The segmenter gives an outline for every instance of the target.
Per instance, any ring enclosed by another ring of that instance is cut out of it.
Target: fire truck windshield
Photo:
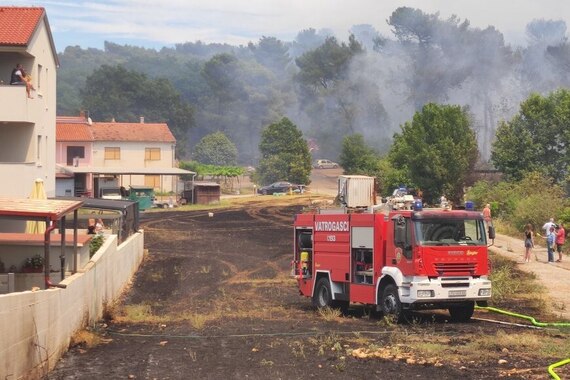
[[[487,245],[486,236],[483,221],[474,219],[441,219],[424,219],[414,221],[415,229],[415,238],[418,245],[430,246],[449,245]]]

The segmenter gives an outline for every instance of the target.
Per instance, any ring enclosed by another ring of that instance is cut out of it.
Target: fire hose
[[[486,310],[510,316],[525,319],[530,321],[534,326],[543,327],[570,327],[570,323],[560,322],[547,323],[543,322],[539,322],[533,317],[507,311],[492,307],[475,306],[476,309]],[[556,368],[570,363],[570,358],[551,364],[548,368],[548,373],[556,380],[560,380],[560,377],[554,372],[554,368]]]

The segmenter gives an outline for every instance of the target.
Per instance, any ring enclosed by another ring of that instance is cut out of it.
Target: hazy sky
[[[311,27],[316,29],[327,28],[332,30],[339,39],[346,40],[351,26],[359,24],[370,24],[385,36],[392,36],[386,20],[395,9],[401,6],[417,8],[427,13],[439,12],[443,19],[455,14],[462,19],[468,19],[472,26],[482,28],[492,25],[502,32],[508,44],[526,45],[525,25],[534,19],[564,20],[568,25],[570,16],[570,1],[564,0],[411,0],[407,1],[387,0],[176,0],[163,1],[149,0],[34,0],[0,0],[0,5],[39,6],[46,8],[57,50],[62,51],[67,45],[102,48],[105,40],[123,44],[157,48],[183,42],[225,42],[236,45],[257,42],[261,36],[273,36],[285,41],[292,41],[298,32]]]

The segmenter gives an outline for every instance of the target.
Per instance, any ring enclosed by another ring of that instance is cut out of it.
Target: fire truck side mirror
[[[496,236],[494,227],[493,226],[489,226],[488,229],[488,235],[489,239],[490,239],[494,240]]]
[[[406,240],[406,228],[405,224],[401,225],[403,224],[396,223],[395,232],[395,242],[397,246],[401,246],[402,248],[405,244]]]

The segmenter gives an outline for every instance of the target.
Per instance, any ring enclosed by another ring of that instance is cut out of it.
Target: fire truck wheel
[[[474,302],[468,302],[462,305],[454,306],[449,307],[449,311],[452,321],[457,322],[465,322],[471,319],[474,311]]]
[[[347,314],[349,309],[350,303],[349,301],[333,301],[333,303],[332,307],[334,308],[338,308],[344,316],[345,315]]]
[[[403,319],[403,315],[401,303],[399,299],[397,288],[394,284],[388,284],[385,288],[382,295],[382,311],[384,316],[394,318],[396,322],[401,322]]]
[[[313,305],[318,308],[331,307],[333,306],[332,294],[328,278],[323,277],[319,279],[315,287],[315,292],[313,296]]]

